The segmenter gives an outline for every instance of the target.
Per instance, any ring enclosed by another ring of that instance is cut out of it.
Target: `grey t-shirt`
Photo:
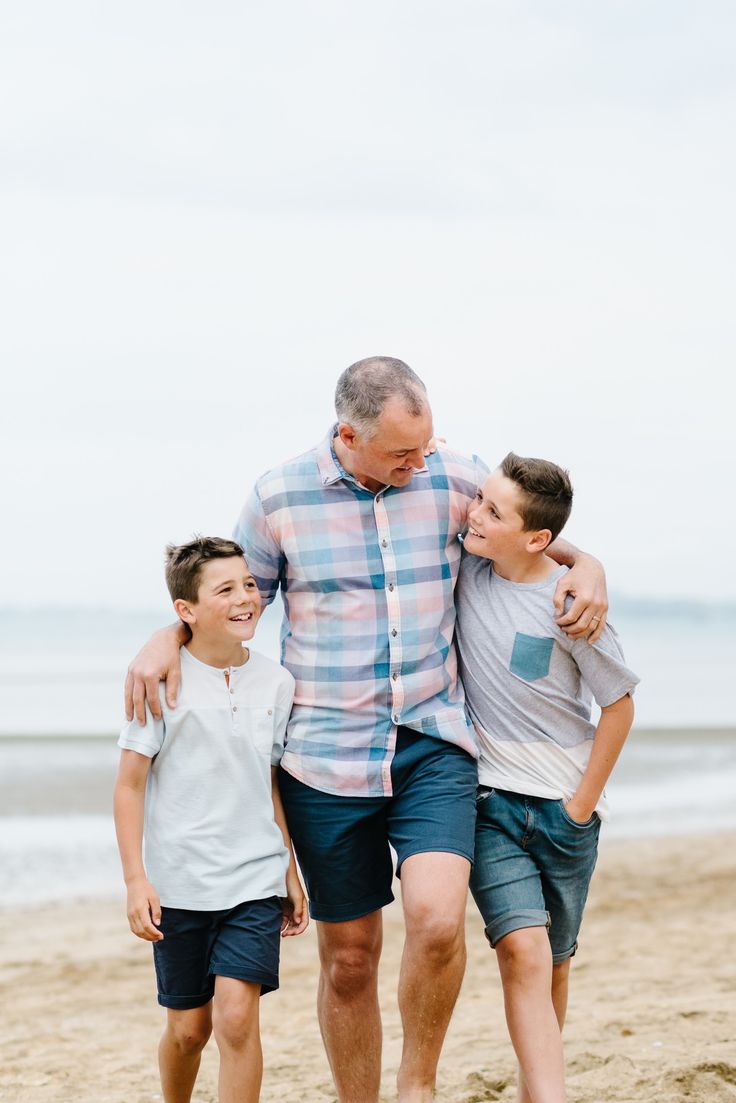
[[[478,733],[480,750],[479,779],[484,785],[546,798],[569,799],[575,791],[588,762],[595,728],[591,721],[591,693],[601,708],[633,691],[639,679],[626,665],[619,639],[609,624],[595,645],[571,639],[556,625],[553,596],[556,585],[568,568],[560,567],[539,584],[510,582],[495,573],[490,560],[463,552],[456,592],[458,653],[468,712]],[[604,794],[596,810],[606,820],[608,811]]]
[[[146,874],[158,893],[163,906],[193,910],[220,910],[246,901],[285,895],[285,876],[289,859],[280,830],[274,819],[271,789],[271,766],[279,763],[294,690],[294,677],[275,662],[251,650],[248,663],[222,670],[203,663],[181,648],[182,680],[177,705],[171,710],[161,695],[163,720],[155,721],[149,711],[145,727],[132,720],[122,731],[117,745],[152,758],[145,800],[144,849]]]

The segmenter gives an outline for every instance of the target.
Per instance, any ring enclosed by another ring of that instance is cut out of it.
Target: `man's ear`
[[[174,602],[174,609],[181,620],[185,623],[190,625],[196,623],[196,616],[192,604],[182,599],[176,599]]]
[[[527,543],[527,551],[533,553],[538,553],[544,551],[551,542],[552,536],[551,530],[547,529],[542,529],[531,534]]]
[[[339,423],[338,428],[338,436],[345,447],[351,450],[356,446],[357,434],[353,427],[348,423]]]

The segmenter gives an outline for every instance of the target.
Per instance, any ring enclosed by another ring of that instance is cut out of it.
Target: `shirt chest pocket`
[[[248,711],[248,736],[254,747],[258,752],[270,757],[272,752],[274,732],[274,710],[270,708],[253,708]]]
[[[515,636],[509,669],[512,673],[526,681],[534,681],[545,677],[549,674],[550,663],[554,642],[554,638],[533,636],[518,632]]]

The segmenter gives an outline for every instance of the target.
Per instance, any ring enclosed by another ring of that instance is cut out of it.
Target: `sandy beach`
[[[657,1099],[669,1103],[725,1103],[736,1099],[736,835],[611,842],[603,846],[573,973],[566,1045],[570,1101],[577,1103],[630,1103]],[[164,1014],[156,1003],[150,948],[128,933],[121,902],[106,900],[0,913],[3,1029],[0,1041],[0,1100],[15,1103],[145,1103],[161,1098],[154,1056]],[[506,1033],[496,968],[471,902],[467,912],[469,967],[443,1053],[437,1099],[449,1103],[512,1102],[515,1060]],[[265,1059],[264,1103],[328,1103],[335,1098],[315,1019],[316,943],[313,929],[284,946],[281,991],[262,1000]],[[385,1029],[383,1099],[390,1101],[400,1048],[400,1028],[394,990],[403,939],[399,903],[385,911],[385,944],[381,990]],[[198,1103],[215,1103],[217,1048],[209,1043],[194,1096]]]

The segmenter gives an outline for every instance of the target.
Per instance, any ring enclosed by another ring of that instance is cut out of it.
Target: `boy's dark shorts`
[[[185,1010],[206,1005],[214,995],[216,975],[261,984],[261,995],[279,988],[279,959],[283,911],[278,896],[265,899],[245,902],[228,909],[213,911],[197,911],[163,907],[160,927],[165,939],[153,944],[159,1003],[166,1008]]]
[[[393,867],[390,846],[397,852],[397,875],[406,858],[421,852],[451,852],[473,861],[477,763],[468,753],[453,744],[400,726],[391,771],[393,795],[388,797],[356,797],[326,793],[305,785],[284,770],[279,770],[279,785],[295,849],[306,884],[312,917],[318,921],[341,922],[357,919],[383,907],[394,899],[392,891]]]

